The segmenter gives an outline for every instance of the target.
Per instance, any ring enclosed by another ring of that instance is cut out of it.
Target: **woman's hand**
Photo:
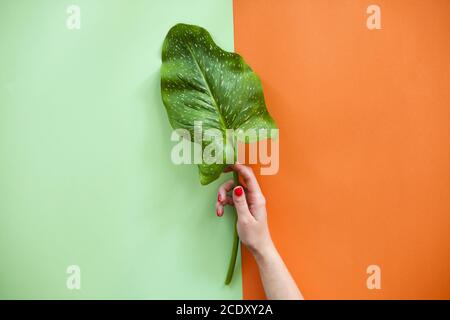
[[[218,192],[218,199],[216,205],[216,213],[220,217],[224,214],[224,205],[234,205],[238,214],[237,227],[238,234],[243,244],[247,246],[257,262],[265,292],[268,299],[303,299],[302,295],[275,247],[272,241],[269,230],[267,221],[266,202],[255,176],[251,168],[240,164],[236,164],[227,168],[227,171],[235,171],[243,178],[244,186],[234,186],[234,181],[230,180],[221,185]],[[227,194],[231,191],[231,195]]]
[[[273,247],[267,222],[266,202],[255,176],[251,168],[240,164],[235,164],[225,170],[228,171],[236,171],[243,180],[245,187],[239,186],[235,187],[233,179],[230,180],[221,185],[218,192],[218,200],[216,204],[216,214],[220,217],[224,214],[224,205],[234,205],[238,215],[237,228],[238,234],[241,240],[254,255],[262,255]],[[227,194],[231,191],[231,195]]]

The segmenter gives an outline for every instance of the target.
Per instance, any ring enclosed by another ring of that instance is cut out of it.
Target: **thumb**
[[[253,218],[253,217],[249,210],[244,190],[242,186],[238,186],[234,188],[233,193],[233,202],[236,209],[238,215],[238,219],[242,221],[243,222],[248,221]]]

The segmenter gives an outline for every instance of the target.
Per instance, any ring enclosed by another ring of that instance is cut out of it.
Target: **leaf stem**
[[[239,237],[237,231],[237,213],[235,208],[233,206],[234,220],[233,224],[234,226],[234,230],[233,243],[231,255],[228,268],[225,284],[228,285],[230,284],[233,277],[237,256],[240,240],[239,242]],[[237,172],[233,172],[234,183],[236,187],[237,186],[240,185],[239,180],[239,176]]]

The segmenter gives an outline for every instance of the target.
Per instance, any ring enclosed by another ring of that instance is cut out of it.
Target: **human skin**
[[[276,248],[271,238],[267,220],[266,201],[252,169],[250,167],[240,164],[236,164],[226,168],[226,171],[236,171],[242,179],[245,187],[239,186],[235,186],[232,179],[226,182],[219,187],[216,205],[216,212],[217,216],[222,217],[224,213],[224,206],[231,205],[235,207],[238,216],[237,223],[237,230],[241,241],[251,252],[257,263],[267,299],[275,300],[296,300],[303,299],[302,295]]]

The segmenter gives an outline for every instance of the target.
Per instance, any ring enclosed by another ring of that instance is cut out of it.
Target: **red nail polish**
[[[218,202],[221,202],[221,196],[219,192],[218,197]]]
[[[239,197],[240,196],[242,196],[243,192],[243,188],[240,186],[234,189],[234,194]]]
[[[222,214],[220,210],[218,209],[216,212],[217,216],[220,217],[222,216]]]

